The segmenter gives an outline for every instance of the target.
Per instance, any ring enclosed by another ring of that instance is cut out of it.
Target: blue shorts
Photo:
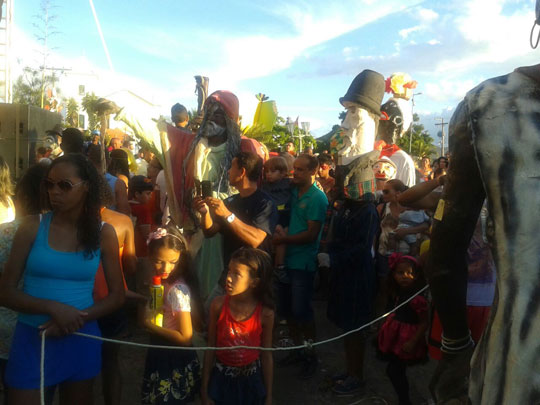
[[[52,386],[64,382],[74,382],[90,379],[98,375],[101,370],[101,341],[75,335],[70,335],[63,337],[51,337],[45,339],[45,386]],[[38,389],[40,385],[40,371],[41,337],[37,328],[17,321],[13,341],[6,369],[5,379],[7,386],[19,389]],[[97,336],[101,336],[97,321],[89,321],[78,332]]]
[[[277,309],[279,317],[290,318],[298,322],[308,322],[313,321],[314,317],[313,310],[311,304],[314,286],[314,282],[316,271],[301,270],[295,269],[287,269],[289,283],[277,282],[276,288],[277,290]]]

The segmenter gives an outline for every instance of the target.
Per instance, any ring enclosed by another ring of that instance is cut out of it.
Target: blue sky
[[[180,102],[190,108],[196,107],[193,75],[202,74],[210,77],[210,91],[227,88],[239,96],[244,123],[250,122],[256,105],[255,93],[263,92],[276,101],[280,115],[309,121],[316,136],[322,135],[338,122],[338,114],[342,109],[338,100],[346,91],[353,78],[364,69],[374,69],[386,77],[397,71],[407,72],[418,82],[416,108],[425,126],[435,136],[435,117],[443,115],[448,121],[454,108],[468,90],[487,78],[508,73],[518,66],[534,64],[540,60],[540,50],[532,50],[529,45],[529,34],[534,18],[534,0],[513,0],[421,1],[415,0],[311,1],[214,1],[196,2],[176,0],[93,0],[110,53],[115,72],[109,87],[123,86],[160,104],[165,114],[174,102]],[[54,1],[55,26],[60,33],[51,38],[53,49],[50,63],[67,67],[71,64],[106,72],[109,68],[88,1]],[[40,0],[26,0],[15,4],[15,15],[18,66],[40,64],[35,49],[35,15],[40,12]]]

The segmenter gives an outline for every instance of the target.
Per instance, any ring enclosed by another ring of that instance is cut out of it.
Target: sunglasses
[[[390,191],[391,190],[385,189],[382,190],[383,194],[388,194]]]
[[[75,184],[68,180],[62,180],[55,182],[52,181],[48,179],[44,179],[44,184],[47,191],[54,189],[55,185],[58,185],[59,189],[64,192],[68,192],[70,191],[75,187],[85,182],[84,181],[84,180],[79,182]]]

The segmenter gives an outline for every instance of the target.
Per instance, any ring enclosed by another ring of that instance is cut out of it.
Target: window
[[[78,119],[78,127],[81,128],[85,129],[85,116],[83,114],[79,114]]]
[[[79,85],[79,95],[83,96],[85,93],[85,86],[83,85]]]

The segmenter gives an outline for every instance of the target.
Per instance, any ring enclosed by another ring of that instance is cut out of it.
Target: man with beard
[[[193,195],[201,195],[200,191],[204,181],[211,189],[211,197],[222,200],[232,195],[232,189],[229,183],[228,171],[234,158],[241,150],[241,142],[240,129],[238,124],[239,110],[239,102],[237,97],[229,91],[220,90],[211,94],[207,99],[204,106],[204,117],[199,130],[191,145],[183,165],[184,175],[184,204],[190,206]],[[201,245],[195,260],[202,296],[207,297],[217,283],[222,270],[226,264],[223,260],[223,236],[218,233],[211,237],[203,239],[202,232],[198,231],[192,239],[193,252],[197,252],[197,245]]]

